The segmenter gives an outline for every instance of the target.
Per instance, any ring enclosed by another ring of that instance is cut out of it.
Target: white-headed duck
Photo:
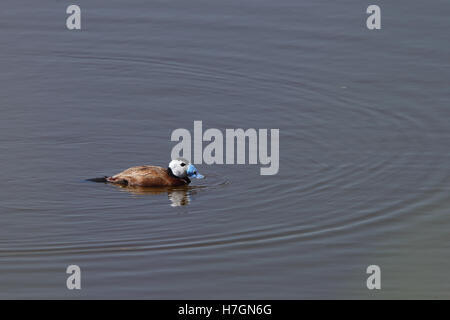
[[[190,178],[203,179],[202,175],[198,173],[194,165],[189,163],[186,159],[178,158],[171,161],[167,169],[159,166],[150,166],[148,165],[132,167],[115,175],[108,177],[89,179],[89,181],[100,182],[106,182],[116,184],[129,186],[152,187],[173,187],[187,185],[191,182]]]

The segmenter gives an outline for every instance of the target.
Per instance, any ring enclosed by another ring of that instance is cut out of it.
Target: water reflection
[[[129,192],[136,195],[159,195],[167,193],[169,199],[172,207],[184,206],[190,203],[191,199],[190,195],[196,192],[194,187],[187,187],[189,186],[172,188],[168,187],[146,187],[130,186],[126,186],[114,185],[122,190]]]

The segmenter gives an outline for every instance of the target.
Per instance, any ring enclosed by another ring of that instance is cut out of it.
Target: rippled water
[[[2,184],[0,195],[0,298],[450,298],[450,217],[450,127],[449,1],[375,1],[382,7],[382,31],[368,31],[365,25],[367,3],[355,1],[169,1],[76,1],[82,8],[82,31],[65,30],[66,3],[59,1],[7,1],[0,3],[0,156]],[[167,166],[173,144],[169,134],[178,127],[193,130],[193,120],[202,120],[204,128],[280,128],[280,172],[274,176],[260,176],[259,165],[196,165],[207,179],[173,190],[142,190],[85,182],[86,178],[114,174],[133,165],[149,164]],[[66,287],[66,266],[77,263],[82,269],[82,291],[69,291]],[[382,289],[377,292],[366,290],[367,265],[378,264],[382,271]]]

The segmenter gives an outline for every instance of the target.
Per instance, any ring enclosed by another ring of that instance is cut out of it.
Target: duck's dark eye
[[[179,164],[183,167],[187,164],[184,163]]]

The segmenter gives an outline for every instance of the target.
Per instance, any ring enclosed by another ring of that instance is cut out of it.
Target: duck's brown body
[[[137,166],[128,169],[111,177],[106,178],[107,182],[118,184],[131,186],[152,187],[173,187],[186,185],[190,183],[189,178],[181,178],[175,177],[172,173],[170,169],[166,169],[158,166]]]

